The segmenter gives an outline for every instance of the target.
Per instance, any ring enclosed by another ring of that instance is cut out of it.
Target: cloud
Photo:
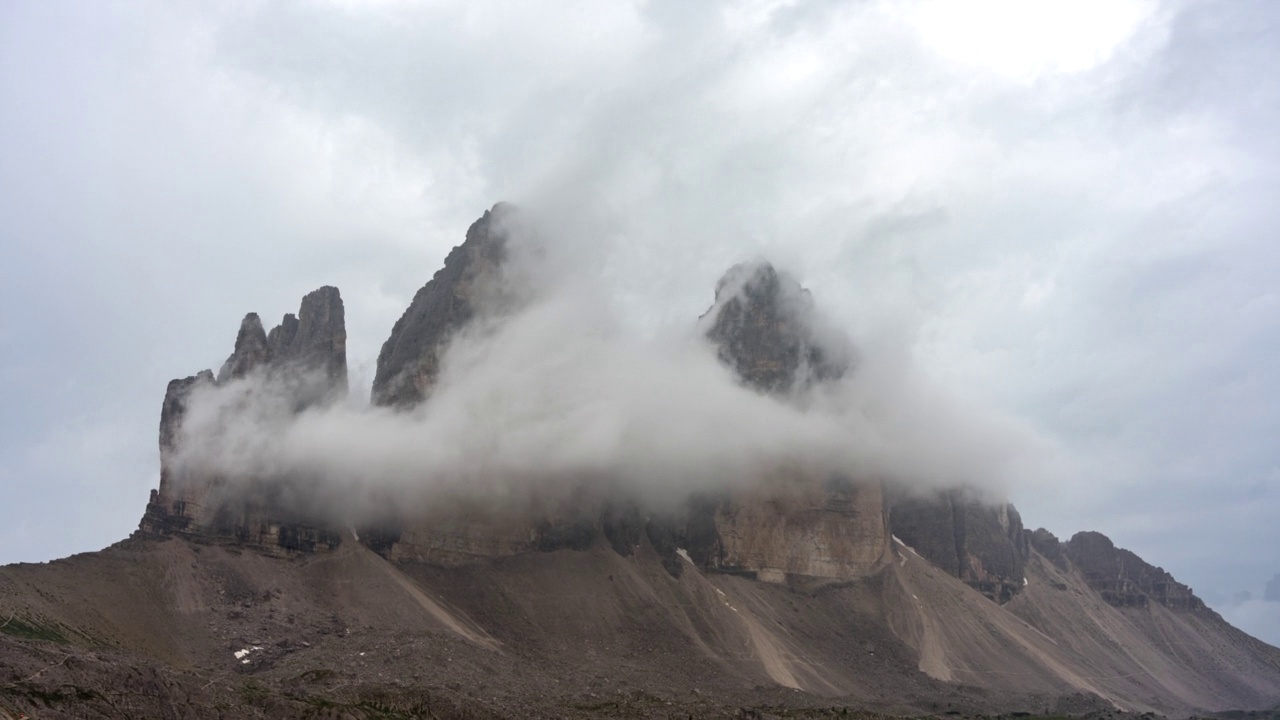
[[[494,503],[545,495],[578,484],[618,489],[657,504],[673,503],[693,492],[756,484],[788,473],[884,480],[919,488],[969,484],[1002,498],[1012,484],[1054,473],[1052,445],[999,411],[967,404],[923,380],[901,355],[876,346],[859,348],[857,371],[783,396],[766,395],[742,384],[717,357],[714,349],[695,318],[642,335],[615,317],[602,285],[571,263],[578,254],[540,231],[536,252],[519,252],[529,238],[512,239],[505,275],[525,287],[523,307],[482,314],[450,342],[428,401],[406,413],[355,402],[310,407],[297,414],[293,391],[276,376],[256,374],[228,383],[199,385],[190,397],[174,465],[177,477],[230,479],[229,492],[282,480],[318,509],[341,508],[346,520],[385,510],[386,497],[415,502],[462,494]],[[784,308],[792,324],[819,330],[813,340],[831,346],[834,330],[811,318],[814,309],[796,299]],[[720,304],[742,289],[727,285],[717,293]]]

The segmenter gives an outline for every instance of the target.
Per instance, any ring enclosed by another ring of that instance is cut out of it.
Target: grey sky
[[[1022,483],[1012,493],[1027,522],[1061,534],[1093,528],[1176,574],[1233,620],[1272,643],[1280,643],[1280,604],[1231,600],[1280,572],[1280,409],[1278,204],[1280,185],[1280,8],[1265,0],[1208,2],[923,2],[569,3],[520,9],[499,2],[387,2],[363,3],[7,3],[0,7],[0,540],[0,562],[42,560],[104,546],[131,532],[156,481],[156,431],[165,382],[223,361],[247,310],[273,322],[315,286],[337,284],[346,300],[353,385],[366,391],[377,349],[412,296],[476,217],[501,198],[545,209],[577,249],[584,270],[607,278],[617,310],[641,332],[695,319],[710,303],[716,277],[733,262],[762,253],[793,271],[860,342],[891,346],[950,391],[1022,419],[1069,457],[1068,481]]]

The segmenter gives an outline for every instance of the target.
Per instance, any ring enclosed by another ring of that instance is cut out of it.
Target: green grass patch
[[[55,688],[38,687],[29,683],[22,682],[10,685],[0,690],[12,697],[21,697],[32,703],[50,707],[68,703],[82,704],[102,697],[100,693],[93,690],[70,684],[66,684]]]
[[[27,639],[42,640],[63,643],[68,642],[67,638],[55,627],[40,624],[31,620],[20,618],[15,616],[0,628],[0,632],[12,636]]]

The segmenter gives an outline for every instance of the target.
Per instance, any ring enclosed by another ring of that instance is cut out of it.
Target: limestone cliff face
[[[423,401],[429,394],[439,372],[441,356],[449,340],[476,315],[487,298],[491,298],[502,281],[501,267],[506,255],[507,232],[505,225],[515,210],[510,206],[500,202],[469,227],[464,243],[454,248],[446,258],[444,267],[416,293],[410,305],[394,326],[378,357],[372,395],[374,404],[407,409]]]
[[[899,492],[892,495],[889,506],[890,527],[893,534],[943,570],[961,579],[990,598],[1001,603],[1009,601],[1024,585],[1024,565],[1029,554],[1030,537],[1023,528],[1020,516],[1012,505],[1007,503],[986,503],[965,490],[949,490],[923,495]]]
[[[214,541],[230,541],[253,546],[276,555],[335,547],[340,541],[338,533],[299,511],[298,494],[305,496],[305,479],[240,482],[231,493],[227,478],[197,474],[175,463],[182,439],[182,426],[193,393],[252,378],[288,393],[296,410],[334,400],[346,395],[347,386],[345,317],[342,301],[337,288],[325,287],[304,296],[298,315],[289,315],[267,335],[256,313],[249,313],[241,323],[234,349],[216,377],[208,370],[169,383],[162,406],[159,437],[161,473],[159,489],[154,490],[138,529],[145,534],[175,534]]]
[[[708,571],[744,574],[763,581],[783,583],[809,579],[845,580],[865,576],[882,565],[888,548],[884,500],[881,485],[875,482],[854,482],[833,476],[824,482],[802,475],[776,478],[757,488],[729,493],[699,513],[691,512],[691,523],[686,535],[691,559]],[[699,520],[702,524],[702,532],[696,532]]]
[[[1202,612],[1207,610],[1202,600],[1187,586],[1178,582],[1162,568],[1152,566],[1130,551],[1116,547],[1110,539],[1098,532],[1081,532],[1074,535],[1064,546],[1065,555],[1081,570],[1090,586],[1110,604],[1117,607],[1145,607],[1153,602],[1175,610],[1191,612]]]
[[[880,567],[887,555],[890,541],[882,485],[877,481],[818,475],[810,471],[780,469],[756,486],[697,503],[691,508],[687,536],[690,556],[706,570],[748,574],[765,581],[782,582],[801,578],[850,579],[865,575]],[[702,318],[707,338],[716,345],[719,358],[752,388],[781,397],[815,383],[840,378],[851,365],[851,354],[840,338],[823,329],[808,293],[793,279],[762,261],[732,268],[718,284],[715,304]]]

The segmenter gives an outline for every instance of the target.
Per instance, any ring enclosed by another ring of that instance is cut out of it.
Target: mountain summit
[[[666,496],[635,492],[602,463],[544,478],[524,488],[483,484],[484,457],[468,482],[445,483],[416,467],[401,467],[401,483],[364,487],[364,464],[383,460],[377,452],[320,468],[318,443],[335,440],[348,391],[345,315],[339,290],[323,286],[267,333],[257,313],[246,315],[217,374],[207,370],[168,383],[159,414],[160,479],[134,536],[107,549],[45,564],[0,567],[0,717],[315,718],[432,717],[817,717],[860,709],[892,714],[1196,713],[1270,708],[1280,702],[1280,651],[1233,628],[1169,573],[1091,531],[1062,542],[1045,530],[1028,531],[1016,509],[963,486],[930,492],[803,457],[767,462],[715,483],[666,483]],[[426,440],[403,432],[450,400],[447,374],[475,370],[448,354],[459,340],[519,321],[528,293],[512,291],[514,208],[500,203],[478,220],[396,322],[378,357],[371,407],[362,411],[374,449]],[[806,397],[836,389],[858,373],[858,354],[796,279],[759,259],[729,269],[695,328],[708,366],[723,372],[728,389],[765,406],[803,414]],[[224,434],[217,464],[202,456],[214,432]],[[625,417],[616,426],[583,430],[628,439]],[[349,494],[327,495],[336,474]],[[302,444],[289,432],[300,425],[311,433]],[[494,447],[527,438],[496,436]],[[534,407],[527,414],[570,411]]]

